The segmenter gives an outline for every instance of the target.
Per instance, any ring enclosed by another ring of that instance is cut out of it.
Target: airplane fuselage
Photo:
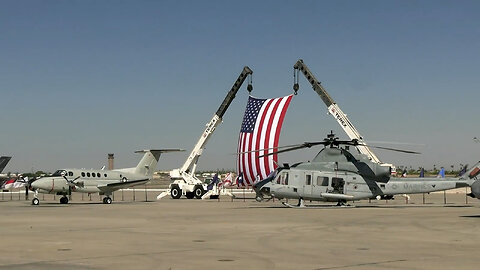
[[[149,177],[116,170],[68,169],[63,169],[56,172],[51,176],[40,178],[32,183],[32,187],[41,193],[64,194],[68,194],[71,192],[95,193],[106,194],[110,193],[101,188],[109,185],[119,183],[126,183],[131,181],[148,180]],[[64,176],[69,180],[74,180],[74,185],[68,183],[64,177]]]

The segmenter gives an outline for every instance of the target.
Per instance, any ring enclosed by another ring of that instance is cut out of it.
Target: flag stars
[[[265,101],[264,99],[259,99],[251,98],[250,96],[247,106],[246,110],[242,124],[241,131],[242,132],[252,133],[254,129],[257,117],[262,106]]]

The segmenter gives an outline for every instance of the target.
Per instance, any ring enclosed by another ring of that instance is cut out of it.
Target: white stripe
[[[250,150],[255,150],[262,149],[261,147],[257,147],[256,143],[256,139],[258,135],[259,125],[260,125],[261,115],[263,115],[266,105],[269,101],[269,99],[265,100],[261,107],[256,119],[256,121],[253,134],[254,141],[252,142],[252,146]],[[252,162],[253,176],[256,177],[259,172],[257,172],[255,164],[255,153],[252,152],[251,158]],[[262,142],[260,138],[260,146]],[[253,183],[255,179],[251,179]],[[257,152],[260,154],[261,156],[261,152]]]
[[[269,146],[265,148],[273,148],[274,146],[274,142],[276,135],[277,128],[279,121],[279,119],[283,111],[286,102],[289,96],[282,98],[279,105],[277,110],[275,113],[274,119],[272,124],[269,142]],[[270,171],[273,171],[275,167],[273,160],[273,155],[269,156],[269,165]]]
[[[246,153],[244,157],[244,178],[244,182],[248,180],[250,176],[250,172],[251,170],[249,166],[248,160],[250,156],[251,153]],[[250,151],[250,149],[248,149],[249,142],[251,138],[251,133],[245,133],[245,138],[246,136],[244,147],[244,152]]]
[[[239,172],[241,172],[243,176],[242,176],[244,179],[245,175],[245,156],[248,154],[244,153],[241,155],[241,159],[240,162],[241,166]],[[245,152],[245,147],[244,143],[245,133],[242,132],[241,145],[241,152]]]

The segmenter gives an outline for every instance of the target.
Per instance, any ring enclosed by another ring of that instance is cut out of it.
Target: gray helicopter
[[[337,202],[337,206],[344,206],[347,201],[380,198],[389,199],[398,194],[410,194],[440,191],[471,186],[470,196],[474,198],[480,198],[480,182],[477,177],[480,173],[480,161],[459,178],[399,178],[391,177],[390,168],[382,166],[369,160],[367,156],[358,152],[349,150],[349,148],[361,145],[367,146],[355,140],[347,141],[340,140],[331,132],[324,141],[314,142],[306,142],[302,144],[280,147],[268,155],[307,148],[318,145],[323,145],[324,147],[311,162],[302,162],[291,165],[285,164],[277,168],[269,177],[254,184],[257,202],[273,198],[282,199],[298,199],[298,205],[293,205],[283,202],[287,207],[305,207],[304,200],[332,202]],[[419,154],[418,152],[368,145],[369,147],[414,154]]]

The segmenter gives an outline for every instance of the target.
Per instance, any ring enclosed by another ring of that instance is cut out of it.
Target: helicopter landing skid
[[[283,205],[290,208],[323,208],[327,209],[338,208],[353,208],[357,206],[347,205],[307,205],[303,204],[299,205],[292,205],[288,203],[284,202],[282,202]]]

